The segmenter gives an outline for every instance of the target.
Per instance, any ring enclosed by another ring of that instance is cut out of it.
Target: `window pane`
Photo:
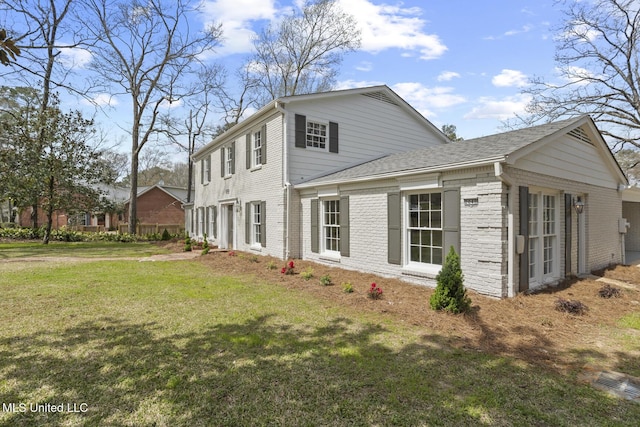
[[[409,207],[410,211],[416,211],[418,208],[418,195],[411,195],[409,199]]]
[[[432,243],[434,247],[437,247],[442,248],[442,231],[433,231],[432,234]]]
[[[416,246],[411,246],[410,251],[410,258],[412,262],[420,262],[420,248]]]
[[[421,211],[420,213],[420,217],[419,226],[422,227],[430,227],[429,214],[430,213],[426,212]]]
[[[431,210],[441,210],[441,193],[432,193],[431,196]]]
[[[432,261],[433,264],[442,265],[442,249],[440,248],[433,248],[432,257],[433,258]]]
[[[440,228],[442,227],[441,218],[441,211],[431,212],[431,227],[434,228]]]
[[[418,212],[410,212],[410,227],[419,227],[418,214]]]

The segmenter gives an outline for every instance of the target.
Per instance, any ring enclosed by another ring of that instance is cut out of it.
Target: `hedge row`
[[[169,240],[171,238],[177,237],[166,233],[155,233],[142,236],[125,233],[89,232],[82,232],[70,230],[63,227],[59,229],[51,229],[50,241],[78,242],[103,241],[128,242]],[[15,228],[0,228],[0,238],[20,240],[38,240],[44,237],[45,227],[35,228],[23,228],[17,227]]]

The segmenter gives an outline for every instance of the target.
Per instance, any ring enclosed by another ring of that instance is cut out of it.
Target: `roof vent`
[[[591,145],[594,145],[591,139],[581,126],[568,132],[568,135],[583,142],[587,143]]]
[[[398,106],[398,103],[396,102],[385,93],[381,91],[376,92],[364,93],[362,95],[384,102],[394,105]]]

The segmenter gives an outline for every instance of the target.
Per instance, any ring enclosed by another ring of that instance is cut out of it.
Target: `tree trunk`
[[[49,200],[47,208],[47,222],[43,238],[43,244],[48,244],[49,242],[52,227],[53,217],[53,203],[54,189],[55,179],[52,175],[48,180],[48,192]]]
[[[136,151],[135,147],[132,151],[130,182],[129,216],[128,232],[131,234],[136,234],[137,212],[137,198],[138,176],[138,153]]]
[[[38,200],[36,199],[32,205],[31,220],[32,226],[35,230],[38,226]]]

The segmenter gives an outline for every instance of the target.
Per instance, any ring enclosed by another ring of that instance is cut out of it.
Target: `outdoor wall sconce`
[[[574,202],[574,206],[575,210],[578,215],[582,213],[584,209],[584,203],[581,198],[582,197],[577,197],[577,198]]]

